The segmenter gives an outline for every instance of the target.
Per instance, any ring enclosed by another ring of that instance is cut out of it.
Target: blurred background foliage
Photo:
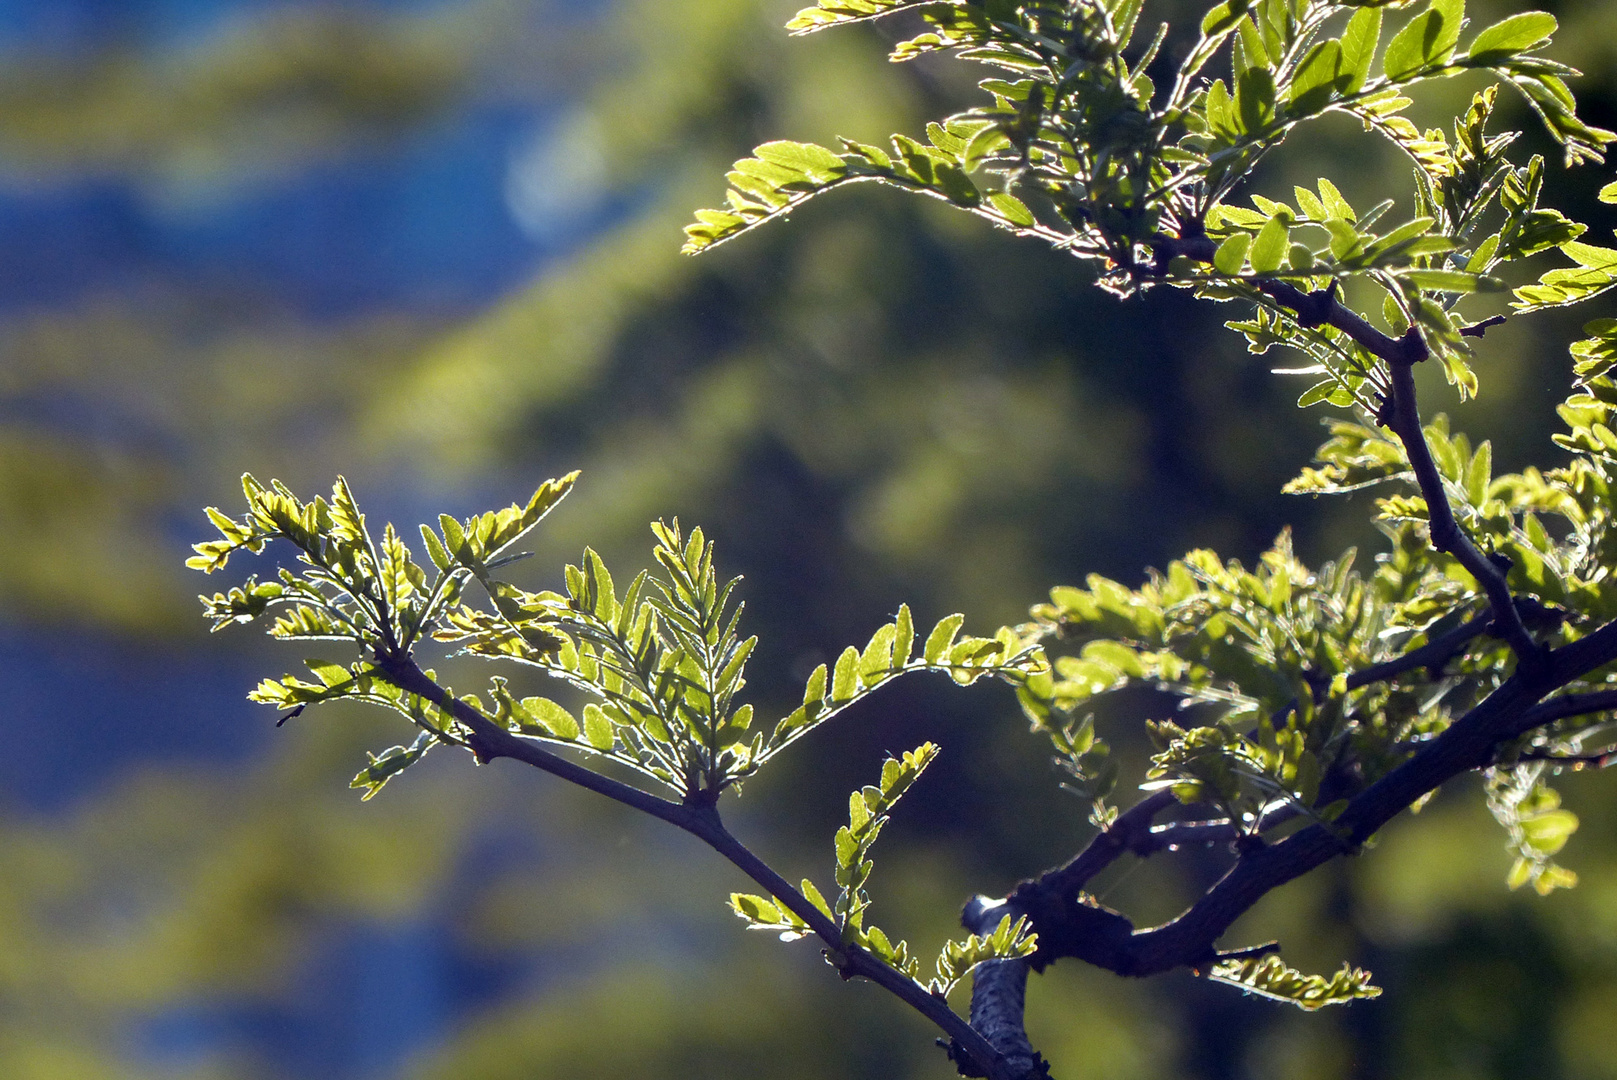
[[[697,261],[678,257],[679,225],[718,194],[726,165],[763,138],[879,140],[963,99],[971,76],[943,62],[890,66],[875,30],[785,38],[791,0],[454,0],[331,4],[226,0],[0,0],[0,725],[0,1075],[14,1080],[906,1076],[951,1075],[924,1024],[871,987],[835,981],[812,949],[742,934],[720,900],[740,882],[692,841],[506,762],[481,770],[444,754],[362,806],[345,784],[359,763],[404,734],[380,718],[336,708],[276,728],[241,695],[298,658],[245,636],[205,634],[181,560],[209,502],[233,508],[240,472],[281,477],[305,494],[345,472],[375,521],[502,506],[546,477],[582,467],[581,488],[548,522],[526,574],[549,586],[586,541],[624,569],[645,563],[650,518],[678,515],[718,539],[722,569],[745,574],[757,702],[789,708],[806,671],[910,601],[922,620],[963,609],[977,633],[1016,619],[1052,585],[1098,571],[1128,581],[1196,545],[1251,561],[1287,522],[1312,560],[1372,539],[1359,505],[1284,501],[1276,492],[1313,450],[1320,418],[1291,405],[1298,391],[1181,295],[1113,303],[1055,255],[899,195],[863,188]],[[1377,850],[1271,895],[1231,939],[1284,938],[1294,963],[1368,965],[1388,993],[1331,1015],[1305,1016],[1179,975],[1138,984],[1065,964],[1033,982],[1029,1025],[1061,1077],[1617,1077],[1606,1043],[1617,995],[1617,786],[1597,774],[1566,784],[1584,824],[1567,858],[1583,884],[1546,900],[1505,891],[1506,850],[1477,797],[1445,797],[1388,830]],[[935,738],[945,753],[888,830],[873,887],[881,923],[933,947],[971,891],[998,891],[1074,852],[1089,830],[1001,689],[902,684],[806,744],[732,804],[736,831],[789,876],[824,872],[847,791],[873,776],[882,755]],[[1484,392],[1456,421],[1510,466],[1554,460],[1545,435],[1569,376],[1563,346],[1582,312],[1490,333],[1479,366]],[[1330,174],[1356,203],[1399,161],[1345,124],[1297,142],[1257,180],[1259,190]],[[1583,68],[1587,119],[1610,128],[1617,103],[1617,9],[1602,0],[1561,0],[1558,58]],[[1213,852],[1116,872],[1103,898],[1144,922],[1169,916],[1224,865]],[[1572,215],[1609,227],[1589,171],[1553,179]],[[1126,753],[1141,754],[1124,723],[1155,703],[1140,699],[1103,718]],[[1190,26],[1187,0],[1158,0],[1156,14]]]

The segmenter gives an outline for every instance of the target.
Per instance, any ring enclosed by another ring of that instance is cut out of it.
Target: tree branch
[[[1156,816],[1178,802],[1170,790],[1163,789],[1149,795],[1120,815],[1105,829],[1095,836],[1076,857],[1060,868],[1041,876],[1040,884],[1071,903],[1085,884],[1124,853],[1149,844],[1153,821]]]
[[[1313,824],[1272,845],[1254,843],[1243,850],[1233,867],[1191,907],[1170,923],[1137,931],[1122,914],[1060,895],[1051,883],[1064,889],[1103,867],[1132,845],[1151,846],[1177,826],[1153,830],[1148,821],[1162,808],[1152,795],[1117,820],[1072,862],[1038,880],[1023,883],[1006,901],[1014,914],[1026,914],[1039,936],[1039,950],[1031,960],[1035,971],[1061,957],[1072,956],[1127,976],[1147,976],[1180,967],[1200,967],[1218,958],[1215,943],[1234,921],[1267,893],[1342,853],[1353,851],[1401,811],[1454,776],[1493,764],[1500,744],[1566,716],[1617,709],[1617,690],[1567,695],[1540,702],[1545,694],[1617,659],[1616,620],[1580,640],[1546,653],[1543,677],[1533,678],[1520,671],[1405,761],[1357,795],[1331,824]],[[1177,825],[1215,830],[1222,822]]]
[[[1600,691],[1565,695],[1545,700],[1530,710],[1524,718],[1531,727],[1541,726],[1562,718],[1612,710],[1617,710],[1617,691]]]
[[[1408,653],[1350,674],[1347,678],[1347,689],[1353,690],[1391,679],[1405,672],[1422,668],[1439,671],[1474,639],[1488,631],[1494,617],[1491,613],[1473,618]]]
[[[377,670],[397,687],[433,702],[471,730],[466,743],[481,763],[504,757],[523,762],[676,826],[707,844],[805,922],[825,944],[827,957],[844,978],[864,977],[888,990],[935,1024],[990,1080],[1027,1080],[1029,1064],[1009,1060],[942,999],[931,994],[916,981],[857,946],[844,944],[837,924],[724,828],[716,807],[710,802],[675,803],[590,770],[507,730],[433,681],[407,654],[377,654]]]
[[[1040,1055],[1035,1052],[1026,1033],[1024,1021],[1026,984],[1029,966],[1025,957],[986,961],[974,970],[970,1012],[971,1026],[985,1037],[1000,1055],[1022,1070],[1025,1077],[1049,1079],[1048,1067]],[[991,934],[1009,908],[1007,903],[978,896],[967,902],[960,921],[971,934],[982,935]],[[951,1047],[950,1056],[959,1064],[962,1075],[976,1075]]]
[[[1459,526],[1424,435],[1417,410],[1411,360],[1389,362],[1392,379],[1386,417],[1378,417],[1401,439],[1427,505],[1430,542],[1436,549],[1451,554],[1475,578],[1488,597],[1496,625],[1493,632],[1511,645],[1523,675],[1536,679],[1546,674],[1545,651],[1531,636],[1522,622],[1501,566],[1481,552]],[[1418,341],[1418,332],[1412,327],[1404,341]]]
[[[1429,538],[1434,548],[1452,555],[1475,578],[1489,599],[1497,627],[1494,632],[1510,644],[1522,673],[1533,679],[1545,675],[1544,649],[1530,636],[1517,610],[1502,568],[1481,552],[1458,525],[1419,420],[1412,366],[1428,358],[1429,350],[1417,327],[1411,326],[1401,338],[1386,335],[1336,299],[1337,283],[1310,294],[1289,283],[1278,279],[1260,279],[1252,283],[1260,291],[1295,313],[1302,327],[1332,326],[1387,364],[1391,377],[1390,393],[1378,421],[1390,428],[1403,444],[1428,509]],[[1156,241],[1156,260],[1179,255],[1210,263],[1215,247],[1204,235],[1184,239],[1164,237]]]

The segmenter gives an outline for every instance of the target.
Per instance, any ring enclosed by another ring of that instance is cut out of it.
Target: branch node
[[[1430,351],[1417,326],[1411,324],[1398,342],[1402,353],[1401,361],[1411,366],[1429,359]]]
[[[1327,323],[1334,309],[1339,282],[1333,278],[1326,287],[1307,294],[1307,303],[1299,306],[1296,310],[1298,325],[1306,329],[1315,329]]]

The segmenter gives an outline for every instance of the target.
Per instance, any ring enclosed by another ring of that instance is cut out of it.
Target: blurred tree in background
[[[534,568],[558,565],[588,540],[615,564],[640,565],[648,519],[679,515],[713,535],[768,649],[753,668],[791,676],[756,696],[790,706],[803,673],[910,601],[923,619],[962,609],[984,624],[1015,620],[1049,583],[1096,571],[1126,580],[1199,544],[1251,561],[1289,521],[1310,558],[1353,539],[1352,508],[1282,499],[1277,490],[1313,450],[1317,424],[1209,312],[1162,294],[1121,306],[1088,287],[1077,265],[893,194],[865,189],[697,262],[678,257],[679,229],[729,163],[765,137],[882,139],[961,98],[960,74],[931,63],[892,67],[876,35],[782,36],[793,2],[674,0],[548,5],[509,0],[348,4],[0,3],[0,575],[0,659],[8,750],[0,812],[0,1074],[9,1077],[400,1077],[950,1075],[923,1024],[867,987],[842,988],[816,959],[737,932],[718,899],[740,883],[690,842],[523,770],[430,762],[363,807],[344,787],[377,732],[372,717],[280,728],[240,699],[262,665],[249,640],[201,635],[180,558],[200,504],[226,502],[246,469],[310,489],[341,467],[379,520],[478,510],[577,466],[587,482],[549,522]],[[1137,985],[1086,969],[1052,968],[1028,1021],[1059,1077],[1617,1075],[1601,1044],[1617,985],[1617,799],[1599,777],[1565,785],[1583,824],[1579,888],[1541,901],[1499,887],[1510,858],[1478,800],[1438,799],[1409,833],[1391,827],[1374,859],[1340,864],[1271,896],[1239,929],[1256,939],[1283,934],[1297,962],[1363,962],[1390,992],[1332,1016],[1283,1014],[1183,977]],[[734,827],[787,873],[817,868],[849,791],[889,752],[933,738],[945,751],[889,833],[881,920],[935,943],[966,892],[1058,861],[1085,835],[1088,806],[1057,790],[1006,691],[888,690],[747,791]],[[1511,363],[1481,370],[1491,394],[1461,414],[1508,468],[1532,454],[1567,381],[1566,339],[1504,327]],[[1587,120],[1614,127],[1617,10],[1590,0],[1549,6],[1563,23],[1554,56],[1591,73],[1578,88]],[[1287,161],[1299,180],[1403,166],[1343,126]],[[1201,884],[1152,866],[1109,883],[1105,900],[1165,916]],[[1568,212],[1599,224],[1594,175],[1572,175]]]

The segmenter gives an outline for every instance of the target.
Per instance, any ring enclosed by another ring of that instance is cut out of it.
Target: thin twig
[[[1527,719],[1532,720],[1532,726],[1540,726],[1558,719],[1612,710],[1617,710],[1617,690],[1562,695],[1545,700],[1528,712]]]
[[[1511,644],[1522,673],[1535,680],[1546,672],[1544,648],[1533,639],[1522,622],[1501,566],[1480,551],[1459,526],[1420,423],[1416,402],[1412,365],[1416,357],[1390,362],[1391,395],[1383,422],[1401,439],[1427,505],[1430,543],[1436,549],[1450,554],[1475,578],[1488,597],[1496,626],[1494,633]],[[1412,328],[1404,341],[1418,341],[1418,333]]]
[[[1570,765],[1576,770],[1588,765],[1600,769],[1606,768],[1617,755],[1617,748],[1605,752],[1593,754],[1562,754],[1531,752],[1522,753],[1515,756],[1515,761],[1543,762],[1558,765]]]
[[[1405,654],[1350,674],[1347,678],[1347,689],[1352,690],[1391,679],[1405,672],[1424,668],[1439,671],[1474,639],[1487,632],[1494,618],[1491,612],[1469,620],[1457,627],[1431,640],[1426,644]]]

